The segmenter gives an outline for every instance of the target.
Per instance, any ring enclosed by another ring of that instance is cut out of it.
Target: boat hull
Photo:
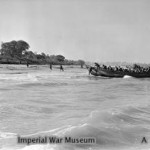
[[[95,76],[99,76],[108,77],[113,77],[120,78],[124,77],[125,74],[116,72],[114,72],[102,69],[97,70],[99,71],[93,70],[92,69],[91,74]]]
[[[131,76],[137,78],[150,78],[150,72],[148,73],[141,73],[131,72],[117,71],[113,71],[105,69],[99,68],[101,69],[95,70],[97,69],[93,69],[91,72],[92,75],[96,76],[100,76],[114,78],[123,78],[125,76]]]

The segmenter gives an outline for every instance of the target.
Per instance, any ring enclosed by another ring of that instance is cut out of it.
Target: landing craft
[[[105,69],[101,67],[98,68],[90,66],[91,67],[86,68],[89,70],[89,74],[96,76],[100,76],[114,78],[123,78],[125,76],[129,76],[137,78],[150,78],[150,70],[148,71],[137,72],[133,70],[131,71],[128,70],[124,71],[123,69],[119,70],[115,70]]]

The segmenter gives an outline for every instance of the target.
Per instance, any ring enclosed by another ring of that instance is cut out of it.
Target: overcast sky
[[[62,54],[68,59],[76,59],[74,60],[82,59],[90,61],[96,61],[100,62],[111,61],[143,62],[150,62],[150,0],[0,0],[0,41],[4,42],[14,40],[24,40],[28,42],[32,51],[37,52],[44,52],[47,54]]]

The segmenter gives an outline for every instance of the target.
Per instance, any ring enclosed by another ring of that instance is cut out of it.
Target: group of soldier
[[[64,71],[64,69],[62,65],[60,65],[60,71]],[[29,67],[29,62],[27,60],[27,64],[26,62],[27,67]],[[50,66],[50,70],[52,70],[52,65],[51,62],[49,68]]]
[[[136,64],[134,64],[134,65],[129,67],[129,66],[124,67],[118,66],[113,66],[115,67],[109,66],[103,65],[105,64],[100,65],[97,63],[96,62],[94,68],[97,72],[99,69],[103,69],[108,70],[113,72],[120,71],[118,72],[133,73],[150,73],[150,67],[143,67]],[[92,67],[91,70],[93,69]]]
[[[64,69],[62,65],[60,65],[60,71],[64,71]],[[52,64],[50,62],[50,70],[52,70]]]

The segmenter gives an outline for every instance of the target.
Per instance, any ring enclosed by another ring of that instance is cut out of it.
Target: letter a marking
[[[141,142],[142,143],[147,143],[147,141],[145,137],[144,136]]]

